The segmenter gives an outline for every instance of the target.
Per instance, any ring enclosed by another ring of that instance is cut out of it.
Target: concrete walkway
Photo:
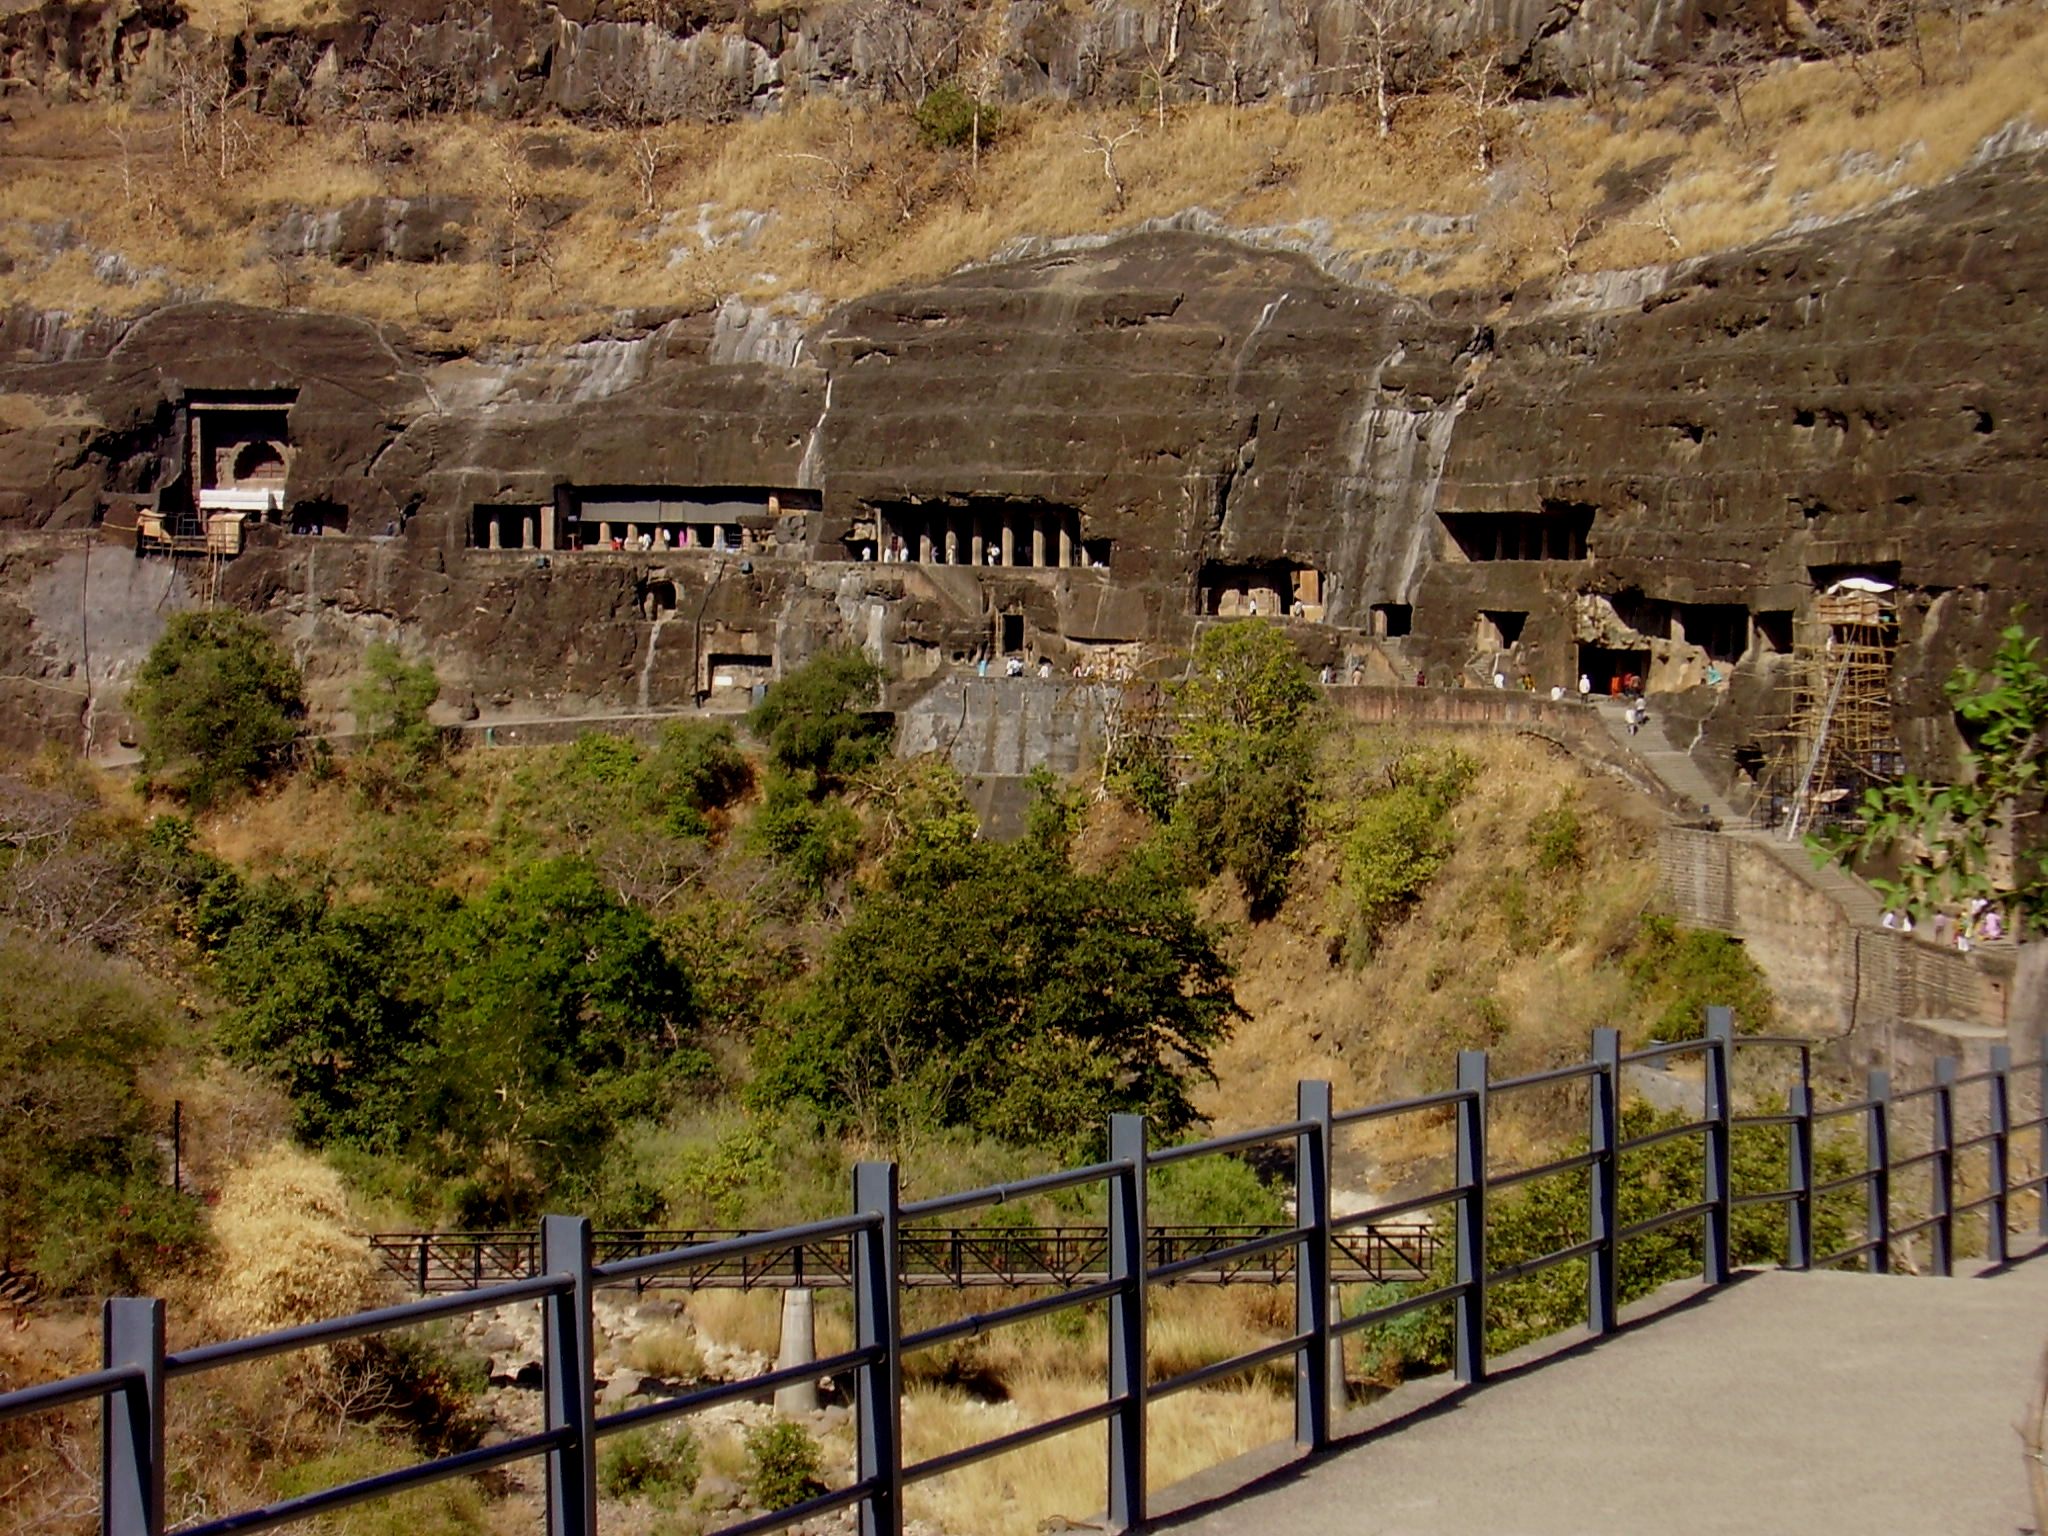
[[[1252,1456],[1165,1493],[1154,1528],[1198,1536],[1269,1532],[1298,1536],[1751,1536],[1845,1532],[1932,1536],[2006,1536],[2035,1530],[2017,1425],[2028,1408],[2048,1341],[2048,1256],[1987,1277],[1946,1279],[1753,1272],[1716,1294],[1692,1284],[1670,1287],[1631,1312],[1629,1325],[1605,1342],[1549,1344],[1508,1358],[1496,1379],[1478,1391],[1416,1382],[1345,1422],[1341,1447],[1324,1457],[1264,1467]]]

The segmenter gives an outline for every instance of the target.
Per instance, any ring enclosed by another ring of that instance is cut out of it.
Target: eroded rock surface
[[[286,391],[294,459],[276,524],[252,522],[240,556],[165,570],[154,613],[205,591],[275,616],[306,664],[318,699],[338,707],[366,640],[400,632],[437,659],[456,705],[503,718],[672,708],[744,691],[832,638],[866,644],[910,680],[1006,652],[1103,673],[1190,638],[1203,616],[1256,613],[1290,625],[1311,661],[1346,679],[1574,683],[1590,658],[1638,658],[1671,718],[1702,721],[1704,748],[1725,759],[1769,721],[1796,624],[1818,589],[1848,573],[1898,584],[1897,689],[1907,756],[1928,767],[1951,749],[1939,680],[2021,601],[2043,604],[2048,402],[2036,373],[2048,346],[2048,155],[2014,154],[1870,215],[1724,255],[1552,292],[1426,304],[1335,279],[1303,257],[1172,231],[994,265],[849,304],[807,325],[734,306],[690,316],[629,318],[618,335],[564,350],[437,360],[360,321],[194,305],[84,331],[16,311],[0,329],[0,646],[27,732],[78,736],[86,674],[112,694],[150,638],[131,581],[90,588],[103,643],[75,644],[79,603],[62,564],[125,499],[189,503],[192,403]],[[138,558],[103,528],[91,562]],[[636,547],[656,527],[690,547]]]

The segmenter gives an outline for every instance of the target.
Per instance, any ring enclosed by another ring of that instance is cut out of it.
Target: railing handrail
[[[1301,1083],[1295,1120],[1165,1148],[1150,1148],[1142,1116],[1112,1116],[1107,1160],[955,1194],[902,1202],[894,1163],[858,1164],[851,1214],[779,1229],[631,1229],[600,1234],[608,1247],[684,1241],[595,1263],[596,1235],[586,1218],[547,1216],[536,1234],[468,1231],[370,1234],[379,1252],[418,1254],[422,1287],[435,1244],[473,1254],[477,1279],[487,1249],[535,1266],[530,1275],[269,1333],[166,1352],[162,1300],[118,1297],[104,1304],[105,1367],[0,1395],[0,1421],[99,1399],[104,1422],[101,1495],[103,1536],[163,1536],[164,1396],[166,1382],[249,1361],[526,1301],[543,1305],[544,1427],[491,1448],[442,1457],[180,1529],[176,1536],[253,1532],[423,1483],[535,1457],[547,1458],[549,1536],[595,1536],[595,1447],[599,1437],[791,1384],[852,1372],[857,1409],[857,1475],[849,1486],[725,1528],[725,1536],[751,1536],[858,1503],[863,1536],[900,1534],[903,1486],[1063,1432],[1106,1423],[1110,1442],[1108,1506],[1116,1528],[1143,1521],[1146,1408],[1160,1398],[1291,1356],[1296,1360],[1297,1440],[1318,1448],[1330,1440],[1331,1342],[1422,1306],[1452,1306],[1454,1374],[1466,1383],[1486,1378],[1486,1291],[1566,1262],[1586,1261],[1588,1328],[1597,1335],[1616,1328],[1620,1244],[1682,1221],[1703,1223],[1704,1280],[1719,1284],[1731,1273],[1730,1219],[1737,1208],[1787,1208],[1786,1266],[1802,1270],[1860,1259],[1875,1274],[1892,1269],[1896,1244],[1924,1234],[1935,1273],[1952,1273],[1955,1217],[1983,1211],[1992,1260],[2005,1259],[2012,1196],[2034,1194],[2048,1236],[2048,1036],[2035,1060],[2015,1065],[2006,1046],[1992,1048],[1988,1067],[1963,1075],[1952,1057],[1937,1060],[1933,1083],[1895,1093],[1885,1072],[1871,1072],[1861,1099],[1817,1108],[1807,1076],[1812,1044],[1793,1037],[1737,1037],[1729,1010],[1709,1009],[1705,1036],[1623,1053],[1615,1030],[1594,1031],[1592,1059],[1491,1081],[1485,1051],[1460,1052],[1456,1088],[1337,1112],[1327,1082]],[[830,1246],[843,1253],[843,1281],[855,1289],[855,1344],[835,1356],[597,1416],[592,1303],[597,1286]],[[1097,1303],[1110,1310],[1110,1369],[1104,1401],[906,1466],[899,1428],[903,1355],[1010,1324]],[[1200,1275],[1294,1277],[1297,1322],[1288,1336],[1154,1383],[1145,1346],[1149,1290]],[[1150,1226],[1145,1216],[1149,1173],[1177,1162],[1278,1140],[1295,1144],[1295,1223]],[[1449,1111],[1456,1145],[1451,1184],[1341,1217],[1330,1207],[1337,1133],[1399,1114]],[[963,1266],[969,1247],[1087,1251],[1062,1269],[1055,1292],[913,1332],[901,1328],[901,1288],[950,1272],[913,1267],[942,1249]],[[1581,1080],[1588,1084],[1588,1148],[1527,1167],[1490,1168],[1485,1147],[1489,1094]],[[1590,1235],[1498,1267],[1488,1264],[1486,1203],[1491,1192],[1563,1175],[1585,1177]],[[1624,1139],[1620,1113],[1626,1066],[1696,1052],[1706,1066],[1701,1118]],[[1700,1197],[1623,1225],[1617,1215],[1623,1158],[1653,1145],[1698,1135],[1706,1155]],[[1092,1183],[1107,1186],[1107,1219],[1098,1226],[918,1228],[907,1223]],[[1333,1253],[1357,1264],[1358,1244],[1390,1250],[1427,1282],[1448,1242],[1454,1277],[1338,1320],[1330,1294],[1359,1271],[1337,1272]],[[1798,1049],[1802,1070],[1784,1111],[1736,1114],[1731,1065],[1741,1046]],[[1787,1182],[1770,1190],[1734,1190],[1733,1134],[1780,1129],[1788,1137]],[[1812,1249],[1814,1202],[1859,1186],[1865,1190],[1865,1238],[1817,1258]],[[1851,1115],[1865,1122],[1865,1167],[1847,1176],[1814,1179],[1813,1127]],[[1891,1150],[1898,1105],[1929,1102],[1927,1146],[1901,1156]],[[1895,1223],[1893,1174],[1927,1168],[1929,1207]],[[1988,1192],[1959,1202],[1955,1189],[1957,1156],[1982,1151]],[[2029,1130],[2041,1137],[2035,1175],[2012,1178],[2011,1138]],[[1957,1135],[1958,1094],[1983,1090],[1985,1130]],[[2023,1072],[2035,1078],[2036,1113],[2014,1117],[2011,1084]],[[1447,1240],[1434,1223],[1395,1219],[1449,1204],[1456,1234]],[[1234,1268],[1274,1253],[1266,1269]]]

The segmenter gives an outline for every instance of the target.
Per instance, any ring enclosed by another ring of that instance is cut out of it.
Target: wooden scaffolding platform
[[[1865,788],[1895,780],[1902,768],[1894,721],[1890,674],[1896,642],[1896,618],[1889,594],[1850,589],[1819,595],[1795,632],[1792,703],[1784,725],[1774,734],[1761,788],[1780,818],[1786,840],[1796,840],[1818,818],[1855,806]]]

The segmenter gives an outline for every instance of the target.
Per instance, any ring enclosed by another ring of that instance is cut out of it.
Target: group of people
[[[1974,898],[1960,915],[1938,910],[1931,922],[1931,938],[1937,946],[1967,953],[1976,942],[1997,942],[2005,936],[2005,921],[2001,910],[1986,898]],[[1884,928],[1908,934],[1916,932],[1912,912],[1887,909],[1880,919]]]

